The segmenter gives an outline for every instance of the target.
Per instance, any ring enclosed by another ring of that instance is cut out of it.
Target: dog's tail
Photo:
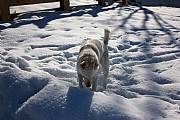
[[[108,29],[104,29],[104,44],[107,45],[108,44],[110,31]]]

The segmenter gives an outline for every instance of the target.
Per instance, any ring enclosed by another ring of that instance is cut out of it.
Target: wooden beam
[[[4,21],[10,20],[10,15],[9,4],[9,0],[0,0],[0,9],[1,13],[0,16],[1,14],[1,19]]]
[[[35,4],[42,3],[57,2],[61,1],[59,0],[9,0],[10,2],[9,1],[10,5],[10,6],[14,6],[25,5]],[[3,0],[5,1],[7,0]]]

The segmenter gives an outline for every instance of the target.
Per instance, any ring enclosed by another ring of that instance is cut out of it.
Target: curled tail
[[[104,29],[104,44],[107,45],[108,45],[109,37],[110,31],[108,29]]]

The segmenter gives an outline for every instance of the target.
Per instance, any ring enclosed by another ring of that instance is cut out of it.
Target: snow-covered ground
[[[180,7],[180,0],[135,0],[138,1],[142,1],[140,2],[144,5],[146,5],[151,6],[149,5],[154,6],[167,6],[176,7]],[[130,1],[132,0],[128,0]]]
[[[51,11],[45,11],[22,14],[17,19],[7,22],[0,22],[0,120],[137,120],[180,120],[180,9],[168,7],[150,7],[122,6],[115,3],[106,7],[95,6],[77,7],[73,12]],[[89,38],[94,38],[103,40],[103,32],[104,28],[108,28],[111,32],[109,44],[109,53],[110,71],[108,79],[109,81],[106,91],[102,89],[102,72],[99,70],[98,87],[98,92],[93,92],[86,88],[81,90],[78,86],[76,70],[76,60],[81,42]],[[83,4],[92,4],[94,0],[78,0],[70,4],[74,5]]]

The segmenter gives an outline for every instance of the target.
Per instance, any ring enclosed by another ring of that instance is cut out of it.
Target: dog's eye
[[[92,59],[91,63],[93,68],[96,69],[98,66],[97,60],[96,59]]]
[[[86,67],[86,62],[84,60],[82,63],[81,61],[80,67],[83,69],[87,68]]]
[[[94,65],[94,69],[96,69],[98,67],[98,63],[95,63]]]

